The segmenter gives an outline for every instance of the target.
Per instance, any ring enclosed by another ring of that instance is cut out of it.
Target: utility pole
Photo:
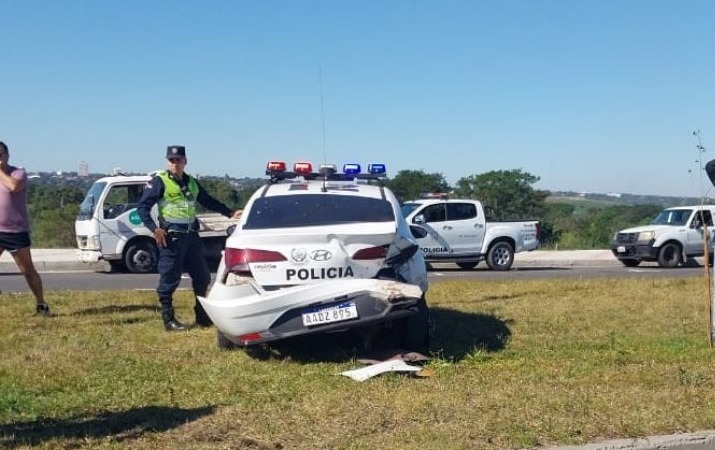
[[[701,213],[701,221],[703,224],[703,236],[705,263],[705,271],[706,283],[708,287],[709,307],[709,330],[708,335],[710,348],[712,349],[715,342],[715,317],[714,313],[715,309],[715,281],[712,276],[712,265],[710,261],[711,248],[710,248],[712,240],[710,234],[713,227],[706,224]],[[698,156],[700,183],[701,195],[700,200],[702,206],[704,203],[704,195],[702,183],[703,164],[702,159],[705,150],[700,137],[700,129],[693,131],[693,135],[696,140],[696,147]]]

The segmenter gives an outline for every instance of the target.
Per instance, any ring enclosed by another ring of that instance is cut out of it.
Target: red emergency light
[[[308,162],[296,162],[294,165],[294,172],[304,174],[308,174],[312,173],[312,164]]]
[[[285,172],[286,170],[286,163],[282,161],[269,161],[267,165],[267,171],[276,172]]]

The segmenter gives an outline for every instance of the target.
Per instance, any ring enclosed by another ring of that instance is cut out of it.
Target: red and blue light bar
[[[272,180],[290,179],[300,176],[306,179],[314,179],[319,177],[332,180],[370,179],[374,179],[386,177],[386,165],[381,163],[375,164],[369,164],[367,167],[367,173],[362,173],[362,166],[357,163],[351,163],[343,164],[343,173],[337,173],[337,166],[333,164],[321,164],[319,167],[319,172],[313,172],[313,165],[309,162],[296,162],[293,167],[293,172],[287,172],[287,164],[283,161],[269,161],[266,170],[266,175],[270,175]]]

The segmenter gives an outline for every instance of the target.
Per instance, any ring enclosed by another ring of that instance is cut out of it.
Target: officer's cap
[[[174,158],[180,158],[178,157],[184,158],[186,157],[185,148],[186,147],[182,146],[173,145],[167,147],[167,151],[166,156],[167,159]]]

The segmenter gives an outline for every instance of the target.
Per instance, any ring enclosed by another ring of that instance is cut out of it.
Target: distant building
[[[120,167],[115,167],[114,169],[113,167],[112,175],[118,175],[122,174],[122,168]]]
[[[87,177],[89,174],[89,164],[83,161],[79,163],[78,172],[78,176],[81,177]]]

